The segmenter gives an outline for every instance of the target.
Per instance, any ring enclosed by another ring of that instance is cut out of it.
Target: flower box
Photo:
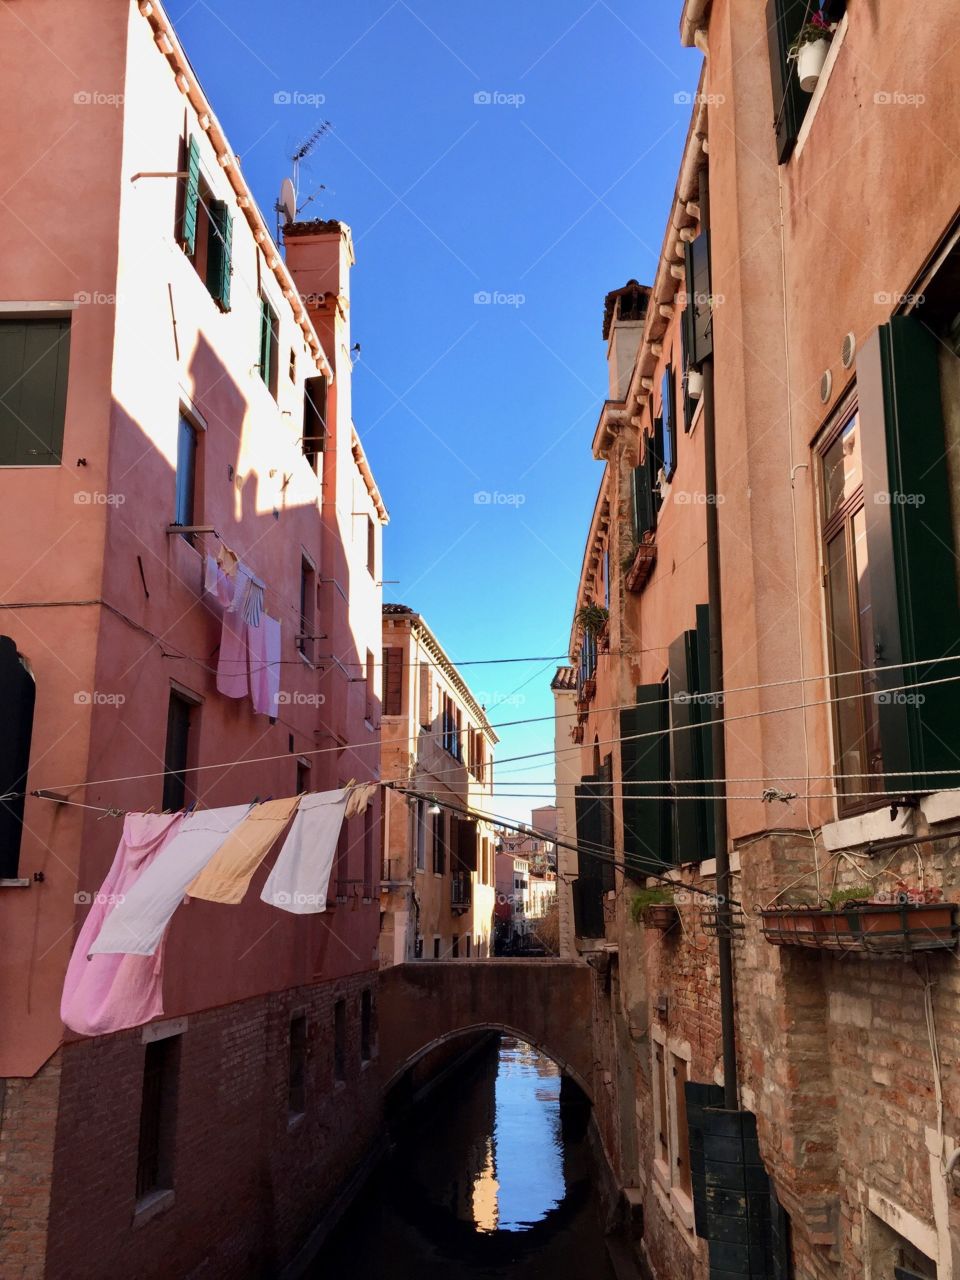
[[[905,903],[870,903],[849,904],[835,910],[818,910],[814,908],[765,908],[760,913],[765,939],[776,945],[793,945],[840,952],[853,951],[877,955],[907,955],[917,951],[954,949],[958,940],[957,905],[949,902]]]
[[[626,573],[624,579],[624,584],[627,590],[633,592],[639,592],[651,576],[656,563],[657,554],[656,545],[652,542],[639,544],[632,565]]]
[[[643,908],[641,917],[645,926],[665,932],[670,930],[678,923],[679,917],[678,909],[673,903],[658,903]]]

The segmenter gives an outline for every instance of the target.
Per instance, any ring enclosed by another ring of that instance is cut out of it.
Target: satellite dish
[[[289,178],[284,178],[281,186],[278,204],[278,211],[283,212],[287,223],[295,222],[297,213],[296,200],[296,191],[293,181]]]

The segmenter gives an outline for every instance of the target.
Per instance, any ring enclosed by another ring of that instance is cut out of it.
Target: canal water
[[[567,1106],[568,1085],[561,1108],[561,1078],[557,1065],[524,1042],[503,1036],[426,1097],[394,1134],[395,1149],[338,1226],[309,1273],[311,1277],[342,1277],[346,1280],[491,1280],[505,1276],[521,1280],[613,1280],[591,1180],[591,1165],[585,1137],[586,1104]]]

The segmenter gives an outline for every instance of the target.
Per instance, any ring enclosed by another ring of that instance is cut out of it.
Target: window
[[[363,879],[363,895],[365,899],[372,899],[374,891],[374,810],[372,802],[364,812]]]
[[[426,808],[425,801],[417,799],[415,803],[414,810],[415,832],[416,870],[421,871],[425,870],[426,817]]]
[[[361,1023],[360,1028],[361,1050],[361,1060],[365,1062],[370,1061],[374,1055],[374,1011],[373,994],[371,988],[365,988],[361,995]]]
[[[296,383],[296,378],[297,362],[295,350],[291,347],[289,355],[288,370],[288,375],[291,382]]]
[[[441,955],[441,938],[438,934],[434,936],[433,953],[433,959],[439,959]]]
[[[375,578],[376,576],[376,526],[374,520],[368,514],[367,519],[367,568],[370,575]]]
[[[460,942],[459,935],[453,935],[451,953],[452,958],[459,958],[460,950],[459,944]]]
[[[324,376],[306,378],[304,396],[303,433],[301,442],[303,454],[314,471],[317,472],[319,459],[325,448],[326,434],[326,420],[327,384]]]
[[[181,413],[178,431],[174,524],[189,527],[199,522],[199,503],[197,499],[197,478],[198,433],[196,427]],[[193,534],[184,534],[185,539],[193,543]]]
[[[658,506],[657,476],[658,462],[653,439],[649,436],[644,436],[644,455],[640,464],[633,472],[633,485],[635,532],[638,542],[643,540],[656,530]]]
[[[689,1065],[686,1048],[655,1039],[652,1046],[653,1058],[653,1089],[655,1152],[654,1171],[663,1186],[671,1190],[675,1206],[680,1208],[688,1226],[692,1228],[692,1187],[687,1119],[686,1084],[689,1074]]]
[[[288,1113],[293,1117],[306,1111],[306,1087],[305,1083],[306,1065],[307,1022],[305,1015],[297,1015],[292,1018],[289,1025],[288,1082]]]
[[[175,812],[185,807],[187,790],[187,772],[191,733],[194,727],[194,719],[197,713],[197,705],[175,690],[170,692],[164,762],[163,792],[161,805],[164,811]]]
[[[200,170],[199,141],[191,134],[187,146],[186,166],[187,172],[183,197],[180,238],[184,249],[214,300],[225,311],[230,309],[230,290],[232,270],[232,214],[226,201],[216,199]]]
[[[685,304],[681,319],[684,355],[689,367],[699,370],[705,360],[713,355],[712,291],[709,231],[703,229],[692,242],[685,243]],[[706,186],[706,170],[701,172],[701,186]]]
[[[45,319],[0,320],[0,466],[58,465],[61,461],[68,373],[70,329],[69,319]]]
[[[311,765],[308,760],[301,758],[296,761],[296,794],[307,794],[310,790]]]
[[[177,1095],[181,1036],[169,1036],[149,1043],[145,1046],[140,1118],[136,1184],[136,1198],[139,1202],[156,1191],[173,1189]]]
[[[388,647],[383,650],[383,714],[387,716],[399,716],[402,712],[403,675],[403,650],[399,647]]]
[[[415,939],[414,950],[414,959],[422,959],[424,952],[424,941],[423,936],[418,934]]]
[[[334,1079],[337,1084],[346,1081],[346,1000],[340,999],[334,1005],[334,1050],[333,1057]]]
[[[300,630],[296,642],[299,651],[307,661],[312,663],[315,651],[316,611],[316,573],[314,565],[306,556],[301,556],[300,585]]]
[[[800,88],[796,59],[790,57],[790,48],[804,24],[818,11],[828,23],[838,22],[846,9],[846,0],[767,0],[766,12],[777,156],[779,165],[785,163],[793,152],[804,116],[812,98]]]
[[[668,365],[663,375],[661,386],[661,441],[660,456],[665,479],[669,482],[675,473],[677,462],[677,448],[674,375],[672,366]]]
[[[432,686],[429,663],[421,661],[419,669],[419,716],[421,727],[428,728],[432,726]]]
[[[863,468],[859,419],[855,411],[845,418],[820,454],[821,505],[824,576],[832,685],[837,783],[840,795],[870,791],[870,777],[856,775],[881,775],[883,769],[875,675],[860,672],[876,665],[873,660],[874,620],[872,616],[864,504]]]
[[[467,958],[471,958],[472,948],[472,939],[470,935],[466,935],[465,940],[465,954]]]
[[[955,684],[939,686],[935,695],[914,684],[936,678],[940,668],[924,666],[925,660],[958,653],[960,621],[945,450],[938,339],[917,317],[896,316],[867,336],[857,354],[857,407],[842,413],[817,450],[825,595],[834,695],[851,690],[858,696],[833,704],[840,809],[858,807],[854,791],[870,792],[873,775],[885,770],[884,789],[897,795],[955,786],[960,779],[955,727],[960,714],[960,692]],[[847,777],[852,771],[872,775],[859,779]]]
[[[278,383],[279,334],[279,322],[277,314],[265,296],[261,294],[260,306],[259,368],[261,377],[273,397],[277,399]]]
[[[365,692],[366,702],[365,715],[366,719],[371,725],[375,723],[377,706],[375,672],[375,661],[373,652],[367,649],[365,668]]]
[[[35,682],[13,639],[7,636],[0,636],[0,704],[4,709],[4,729],[0,739],[0,794],[10,794],[11,798],[0,804],[0,878],[17,878],[22,836],[26,783],[30,757],[35,704]]]
[[[446,862],[445,826],[446,816],[442,811],[434,815],[433,822],[433,858],[432,862],[434,874],[441,874],[445,873]]]

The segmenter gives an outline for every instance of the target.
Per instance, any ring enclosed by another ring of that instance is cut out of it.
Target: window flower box
[[[639,545],[631,566],[625,574],[624,583],[627,590],[633,592],[639,592],[650,578],[656,563],[657,554],[655,542],[646,542]]]
[[[765,938],[775,945],[791,945],[837,952],[853,951],[877,955],[907,955],[917,951],[954,949],[960,932],[957,921],[957,904],[950,902],[865,902],[851,901],[836,909],[819,910],[801,907],[773,907],[762,909],[760,915]]]

